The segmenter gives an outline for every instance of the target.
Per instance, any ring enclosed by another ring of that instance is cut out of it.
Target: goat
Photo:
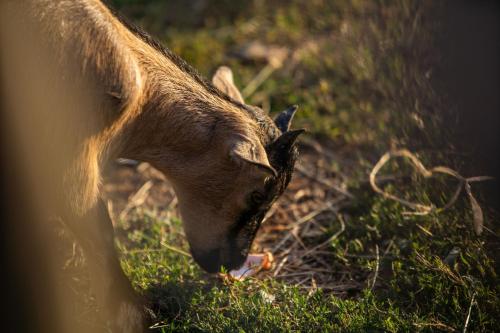
[[[296,139],[304,130],[290,130],[290,123],[297,107],[292,107],[282,112],[274,121],[260,109],[246,104],[234,84],[230,69],[222,67],[216,72],[211,83],[207,82],[183,61],[139,29],[119,18],[98,0],[35,0],[31,1],[5,1],[0,6],[3,87],[9,111],[6,117],[22,156],[29,156],[31,163],[26,170],[38,214],[47,215],[57,212],[77,237],[87,259],[98,301],[107,319],[111,318],[116,331],[135,332],[144,328],[145,318],[139,301],[121,268],[114,248],[112,224],[105,206],[99,199],[101,172],[107,162],[119,157],[148,162],[167,176],[178,196],[183,225],[193,258],[207,272],[218,272],[222,266],[231,270],[242,265],[264,215],[289,183],[297,156]]]

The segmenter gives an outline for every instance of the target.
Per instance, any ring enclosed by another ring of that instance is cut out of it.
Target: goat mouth
[[[241,268],[244,264],[247,258],[247,255],[236,252],[236,254],[231,255],[228,260],[222,260],[221,263],[221,269],[223,266],[226,271],[229,271]]]
[[[228,271],[240,268],[245,262],[247,255],[243,255],[237,252],[235,256],[235,252],[225,253],[218,249],[214,250],[206,251],[191,251],[194,259],[200,267],[209,273],[217,273],[221,271],[223,267]]]

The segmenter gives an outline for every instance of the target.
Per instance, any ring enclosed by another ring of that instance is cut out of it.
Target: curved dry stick
[[[477,235],[482,234],[484,218],[482,210],[477,201],[472,194],[470,183],[494,179],[492,177],[486,176],[481,176],[465,178],[456,171],[444,166],[438,166],[434,167],[429,170],[424,166],[416,156],[406,149],[402,149],[385,153],[376,164],[370,173],[369,179],[372,189],[384,197],[398,202],[405,206],[414,210],[413,214],[425,215],[431,212],[441,212],[451,207],[456,201],[464,187],[471,205],[474,221],[474,229]],[[376,177],[381,168],[393,157],[404,157],[409,159],[418,172],[426,178],[430,177],[436,173],[446,174],[460,180],[453,195],[444,206],[438,208],[433,205],[427,205],[416,203],[400,198],[381,189],[376,183]]]
[[[376,164],[372,170],[369,177],[370,184],[374,191],[380,194],[384,197],[398,202],[418,212],[427,214],[431,212],[434,208],[433,206],[414,203],[391,194],[381,189],[376,183],[376,176],[382,167],[393,157],[397,157],[397,156],[409,158],[412,163],[426,178],[431,176],[432,172],[428,171],[416,157],[407,150],[405,149],[385,153]]]

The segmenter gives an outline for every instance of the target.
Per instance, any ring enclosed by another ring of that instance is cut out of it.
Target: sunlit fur
[[[245,105],[231,82],[221,82],[222,91],[203,79],[188,65],[141,31],[118,18],[98,0],[41,0],[28,2],[10,2],[6,6],[31,18],[27,25],[18,30],[34,37],[29,46],[14,41],[14,50],[21,53],[36,49],[41,55],[43,66],[32,65],[36,80],[27,88],[31,91],[43,90],[37,117],[51,134],[48,140],[36,125],[32,132],[43,138],[38,144],[52,162],[51,181],[61,194],[68,216],[83,216],[93,208],[99,196],[102,169],[107,162],[117,157],[124,157],[148,162],[163,172],[172,183],[178,196],[186,234],[195,258],[208,270],[218,269],[218,265],[235,266],[241,264],[263,216],[274,200],[282,193],[290,178],[296,156],[296,149],[290,146],[279,152],[272,151],[274,143],[281,134],[271,119],[258,108]],[[218,262],[212,267],[202,262],[205,254],[218,252]],[[266,198],[257,206],[248,200],[256,190]],[[269,173],[272,169],[278,170],[278,178]]]
[[[262,110],[245,104],[233,82],[229,69],[222,70],[223,75],[213,77],[215,86],[202,79],[191,67],[139,30],[123,22],[98,0],[0,0],[0,85],[3,103],[8,111],[2,119],[12,156],[19,162],[27,207],[37,219],[31,222],[32,230],[42,230],[54,216],[61,217],[84,250],[100,315],[118,332],[130,333],[143,331],[148,324],[148,316],[121,267],[115,249],[112,224],[105,203],[100,199],[101,175],[107,164],[119,156],[148,162],[164,173],[172,184],[178,197],[185,232],[194,258],[206,271],[215,272],[222,266],[231,269],[242,264],[264,215],[288,184],[296,157],[296,149],[287,133],[283,134]],[[51,295],[58,309],[71,309],[72,301],[55,277]],[[70,317],[61,312],[61,331],[78,331]],[[55,251],[58,247],[46,242],[46,247]],[[46,256],[47,267],[51,267],[51,256]],[[20,241],[17,247],[25,249]]]

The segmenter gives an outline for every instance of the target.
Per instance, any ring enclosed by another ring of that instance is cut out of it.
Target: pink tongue
[[[229,272],[229,275],[234,278],[240,280],[244,279],[245,277],[250,276],[255,273],[262,268],[263,263],[265,254],[250,254],[241,268]]]

